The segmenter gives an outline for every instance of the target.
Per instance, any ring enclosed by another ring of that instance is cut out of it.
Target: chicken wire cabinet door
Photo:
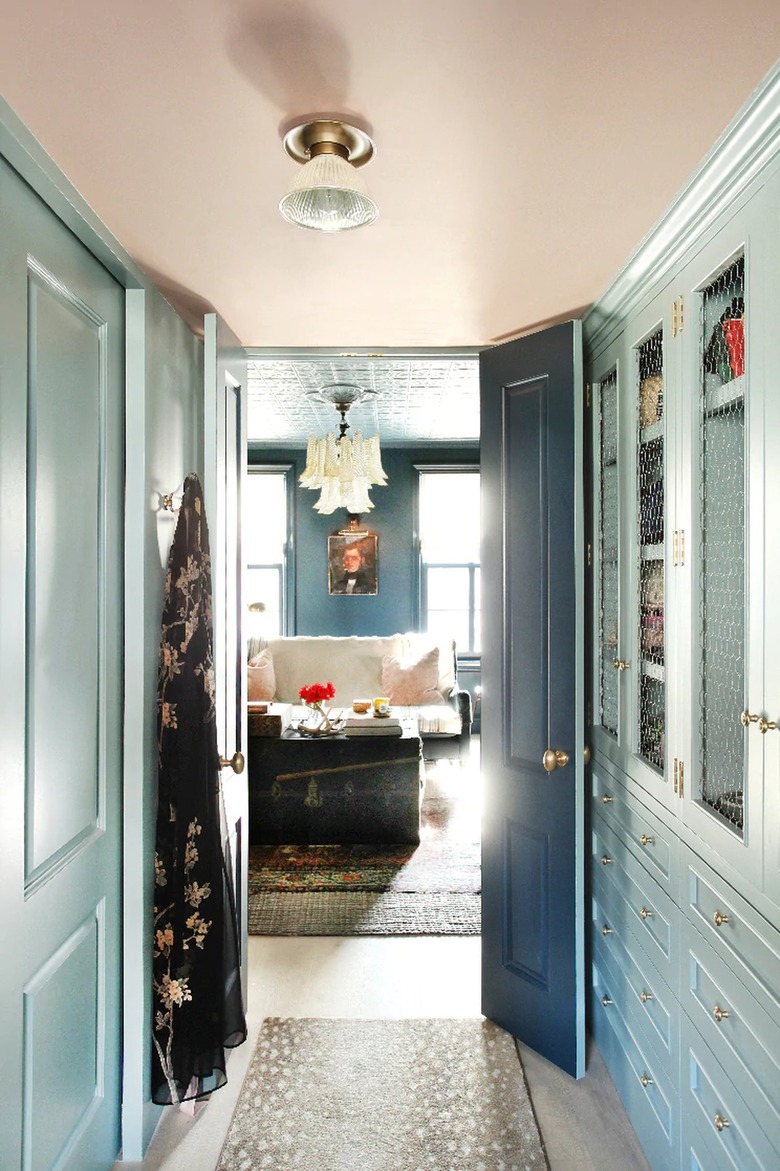
[[[771,307],[762,292],[771,286],[772,247],[766,247],[771,235],[758,247],[753,215],[735,217],[713,245],[705,249],[685,273],[689,386],[684,408],[684,425],[691,451],[686,484],[687,505],[680,524],[678,573],[688,584],[691,658],[688,678],[687,731],[675,745],[684,785],[681,813],[685,821],[732,871],[732,876],[761,890],[764,884],[765,755],[770,760],[780,733],[771,726],[780,711],[769,711],[765,681],[773,667],[765,657],[765,637],[773,619],[766,605],[766,476],[776,476],[777,457],[768,460],[768,424],[778,411],[767,388],[766,339],[772,335]],[[767,500],[777,499],[777,484]]]

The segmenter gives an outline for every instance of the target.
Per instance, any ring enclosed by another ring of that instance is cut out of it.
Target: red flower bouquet
[[[335,688],[332,682],[328,682],[324,684],[316,683],[302,686],[299,692],[299,696],[307,705],[315,705],[334,698],[335,694]]]

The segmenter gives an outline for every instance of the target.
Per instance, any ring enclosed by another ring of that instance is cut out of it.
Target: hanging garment
[[[196,475],[186,479],[166,575],[158,682],[158,784],[153,961],[153,1100],[163,1105],[200,1097],[225,1084],[225,1047],[237,1046],[247,1038],[240,982],[235,906],[230,875],[223,849],[212,649],[211,576],[208,534],[201,487]]]

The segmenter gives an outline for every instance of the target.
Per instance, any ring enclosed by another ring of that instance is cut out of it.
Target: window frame
[[[244,565],[245,573],[253,569],[271,569],[278,568],[280,572],[280,634],[286,636],[295,633],[295,592],[292,587],[295,577],[294,509],[295,505],[295,465],[290,461],[271,462],[265,461],[261,463],[248,463],[247,468],[247,475],[282,475],[284,479],[284,492],[286,508],[285,540],[281,562],[265,563],[250,562],[247,555]]]
[[[476,623],[475,588],[476,571],[481,569],[481,562],[466,561],[426,562],[423,558],[421,531],[421,492],[422,476],[430,474],[464,474],[480,476],[480,462],[463,460],[456,463],[414,463],[414,469],[417,474],[414,515],[414,538],[416,581],[416,613],[415,617],[417,630],[422,632],[427,625],[427,575],[429,569],[449,568],[464,569],[469,572],[469,646],[464,648],[455,647],[458,660],[481,661],[481,651],[473,651]]]

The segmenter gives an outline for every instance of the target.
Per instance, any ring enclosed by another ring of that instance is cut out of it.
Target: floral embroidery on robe
[[[242,1004],[235,906],[230,873],[223,851],[212,649],[211,575],[208,534],[200,483],[195,475],[187,477],[166,573],[158,679],[158,798],[153,949],[153,1056],[152,1095],[155,1102],[167,1104],[204,1096],[225,1083],[225,1049],[240,1044],[247,1036]]]

